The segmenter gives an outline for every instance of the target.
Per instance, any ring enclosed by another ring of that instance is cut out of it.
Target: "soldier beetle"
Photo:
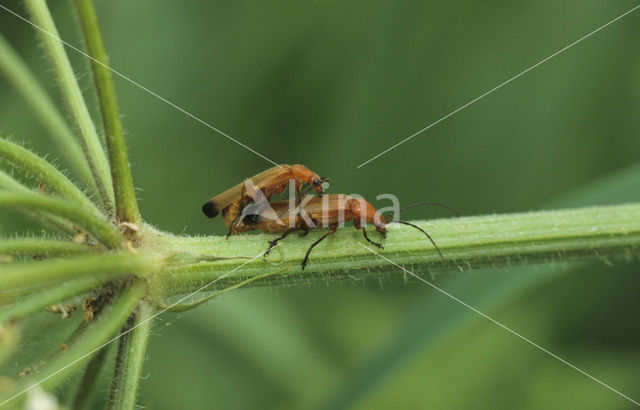
[[[255,195],[246,187],[250,184],[254,187],[254,191],[260,192],[267,201],[275,194],[280,194],[292,183],[297,197],[300,198],[301,188],[305,183],[319,195],[324,193],[323,183],[330,181],[328,178],[322,177],[300,164],[291,165],[283,164],[264,171],[212,198],[203,205],[202,210],[207,217],[213,218],[221,212],[225,223],[230,230],[227,236],[234,233],[235,226],[239,219],[245,206],[255,199]]]
[[[244,216],[235,231],[242,232],[258,229],[267,233],[282,233],[282,235],[269,243],[270,245],[265,254],[291,233],[297,231],[302,231],[301,235],[305,235],[312,229],[326,228],[329,230],[310,246],[302,263],[302,270],[306,266],[312,249],[330,235],[336,232],[338,227],[349,221],[353,221],[355,229],[361,230],[366,241],[379,248],[384,248],[381,244],[373,241],[367,236],[366,225],[371,223],[384,239],[387,232],[386,224],[393,222],[404,224],[415,228],[422,232],[431,242],[444,262],[444,258],[438,246],[429,234],[421,228],[409,222],[398,220],[391,220],[392,215],[384,218],[377,209],[364,199],[342,194],[332,194],[321,197],[305,196],[299,205],[299,212],[291,213],[292,208],[289,201],[282,201],[265,204],[252,205],[252,212]],[[450,209],[458,215],[456,210],[446,205],[435,202],[422,202],[402,208],[398,211],[424,205],[433,205]]]

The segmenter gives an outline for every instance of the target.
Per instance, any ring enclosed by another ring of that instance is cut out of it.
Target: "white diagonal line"
[[[280,165],[256,151],[230,136],[226,133],[204,121],[184,109],[180,107],[130,78],[105,64],[60,38],[15,12],[0,4],[0,8],[1,8],[33,26],[66,46],[81,54],[104,67],[113,73],[131,83],[174,108],[223,136],[250,151],[258,156],[279,167]]]
[[[421,281],[443,294],[485,318],[509,332],[556,359],[568,366],[600,384],[610,390],[614,392],[638,406],[640,406],[640,403],[634,400],[617,390],[565,360],[511,329],[487,315],[483,313],[456,297],[417,275],[400,265],[382,255],[376,251],[361,243],[357,242],[360,246],[366,249]]]
[[[542,60],[530,67],[493,88],[465,104],[448,114],[418,131],[387,149],[359,165],[355,168],[359,168],[374,160],[434,126],[488,95],[537,67],[561,53],[591,36],[606,27],[636,10],[640,7],[639,5],[594,30]]]
[[[163,309],[152,316],[139,323],[133,327],[123,332],[96,348],[85,354],[79,358],[61,368],[28,387],[6,400],[0,403],[0,407],[11,401],[67,368],[87,357],[130,332],[136,328],[151,320],[199,292],[203,290],[251,262],[263,255],[264,252],[261,253],[226,273],[172,304]],[[274,248],[280,245],[278,243]]]

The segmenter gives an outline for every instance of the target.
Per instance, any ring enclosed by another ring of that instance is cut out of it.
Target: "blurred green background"
[[[594,0],[542,1],[375,1],[189,2],[116,0],[96,2],[112,67],[276,162],[302,164],[331,179],[331,193],[359,193],[373,200],[378,193],[395,193],[404,204],[431,199],[452,205],[469,215],[640,200],[640,114],[640,10],[633,13],[362,168],[356,166],[638,4],[632,0],[604,2]],[[630,402],[420,282],[409,280],[399,272],[396,280],[354,280],[339,284],[236,291],[182,315],[162,314],[151,337],[140,403],[154,409],[193,408],[494,408],[632,408]],[[616,266],[600,262],[453,273],[435,278],[436,284],[637,401],[640,397],[639,262]],[[144,220],[164,230],[179,234],[223,234],[222,221],[206,219],[199,210],[205,199],[270,166],[267,162],[122,79],[116,78],[136,186]],[[53,160],[59,155],[25,102],[2,77],[0,81],[0,131]],[[0,29],[56,97],[55,83],[30,26],[0,10]],[[51,350],[63,339],[61,327],[35,320],[25,354]],[[82,45],[67,2],[49,2],[63,38],[75,46]],[[3,234],[32,229],[25,219],[4,212],[0,216]],[[69,51],[96,114],[87,61]],[[413,219],[447,216],[439,210],[415,209],[405,217]],[[104,369],[96,404],[105,398],[111,368]],[[24,15],[18,2],[1,2]],[[12,363],[18,372],[25,363]]]

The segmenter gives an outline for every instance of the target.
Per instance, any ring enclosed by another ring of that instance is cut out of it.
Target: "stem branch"
[[[93,73],[104,126],[106,144],[109,157],[113,182],[117,218],[119,221],[138,222],[140,218],[132,179],[130,171],[130,167],[118,103],[112,76],[109,66],[108,58],[102,38],[92,0],[74,0],[88,52],[91,57],[90,62]]]
[[[99,213],[68,203],[56,198],[35,194],[8,193],[0,192],[0,208],[16,209],[32,211],[46,211],[47,213],[65,218],[84,229],[100,242],[112,249],[124,247],[124,240],[121,233]]]
[[[109,350],[108,344],[105,348],[99,350],[91,359],[87,365],[76,388],[75,392],[73,396],[73,401],[71,407],[72,410],[82,410],[87,408],[86,404],[91,395],[98,380],[99,373],[104,366]]]
[[[97,212],[97,208],[78,187],[61,172],[52,165],[42,158],[26,149],[5,139],[0,138],[0,157],[15,166],[25,171],[52,189],[65,199],[75,202]],[[12,189],[19,189],[19,183],[9,187]],[[0,182],[6,185],[7,181],[3,182],[7,177],[3,176]]]
[[[97,288],[112,278],[108,276],[98,276],[94,277],[79,278],[73,281],[66,282],[53,288],[47,288],[30,296],[10,305],[0,309],[0,326],[5,323],[21,319],[42,310],[51,305],[96,288]],[[0,307],[2,302],[0,300]]]
[[[43,389],[51,390],[60,384],[75,370],[85,364],[82,360],[93,356],[97,350],[105,346],[130,315],[144,294],[146,285],[143,281],[128,288],[112,303],[104,308],[96,318],[86,326],[77,335],[73,334],[68,343],[67,350],[57,350],[47,362],[31,375],[21,380],[16,384],[11,392],[0,394],[0,407],[14,399],[23,400],[25,396],[23,393],[39,384]]]
[[[80,141],[87,160],[89,164],[103,203],[108,205],[107,209],[112,210],[114,201],[113,194],[113,189],[109,167],[105,153],[88,110],[74,72],[70,63],[59,34],[50,13],[45,0],[25,0],[25,4],[31,16],[33,22],[38,28],[37,32],[49,56],[56,75],[65,101],[69,109],[73,122],[81,137]]]
[[[32,72],[26,64],[4,37],[0,33],[0,70],[4,72],[10,81],[30,105],[50,135],[58,145],[63,156],[74,169],[83,182],[88,186],[97,191],[89,166],[85,158],[81,147],[65,120],[54,104],[49,96],[37,80]]]
[[[64,280],[73,278],[77,280],[82,277],[89,277],[101,281],[105,278],[112,279],[129,275],[139,275],[152,272],[155,265],[151,257],[140,254],[135,254],[128,252],[104,252],[98,255],[78,256],[70,259],[52,260],[3,266],[0,276],[0,287],[3,291],[38,284],[49,281],[59,282]]]
[[[86,245],[58,239],[38,238],[22,238],[0,239],[0,255],[26,256],[39,257],[47,257],[71,255],[91,253],[97,249]]]
[[[108,410],[135,410],[139,384],[141,377],[146,348],[152,325],[153,308],[143,301],[139,304],[137,309],[123,329],[123,332],[132,329],[121,338],[112,382]]]

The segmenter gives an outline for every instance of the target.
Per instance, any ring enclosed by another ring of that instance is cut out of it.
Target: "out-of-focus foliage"
[[[278,163],[302,163],[331,179],[331,192],[359,193],[372,200],[378,193],[396,193],[405,204],[431,199],[451,204],[467,215],[537,209],[560,195],[568,205],[573,191],[640,160],[640,97],[640,12],[635,12],[410,141],[358,170],[354,167],[636,5],[631,1],[370,2],[212,2],[186,3],[115,1],[97,3],[104,38],[114,68]],[[162,316],[151,338],[140,402],[152,408],[298,408],[302,407],[401,408],[623,408],[631,403],[477,315],[451,321],[467,308],[400,274],[395,281],[240,291],[219,298],[192,312]],[[637,374],[640,369],[638,264],[609,266],[603,264],[460,273],[435,279],[438,284],[565,359],[638,400]],[[204,200],[270,164],[122,79],[116,79],[142,215],[148,222],[173,233],[223,234],[221,220],[207,220],[199,210]],[[26,104],[4,80],[0,80],[0,131],[52,158],[59,156]],[[0,28],[55,96],[55,86],[30,26],[0,10]],[[59,343],[55,327],[37,318],[24,332],[23,357]],[[550,276],[542,286],[530,286],[485,300],[482,286],[469,287],[470,282],[497,287],[513,274]],[[63,39],[80,47],[78,31],[66,3],[50,2]],[[0,213],[2,232],[28,228],[27,221],[12,214]],[[87,90],[90,84],[89,69],[82,57],[69,52]],[[445,215],[440,210],[416,209],[405,216]],[[424,324],[432,322],[439,336],[431,339]],[[611,201],[635,199],[633,190]],[[111,369],[105,367],[103,392]]]

